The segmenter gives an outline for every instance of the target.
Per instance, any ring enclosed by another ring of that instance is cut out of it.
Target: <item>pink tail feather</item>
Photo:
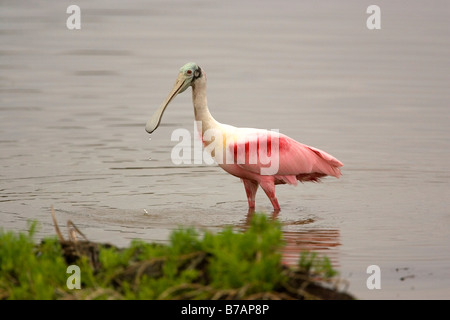
[[[308,146],[308,148],[312,151],[319,157],[318,161],[315,166],[313,174],[319,175],[321,174],[333,176],[338,178],[342,175],[339,168],[345,165],[334,157],[327,153],[321,150]]]

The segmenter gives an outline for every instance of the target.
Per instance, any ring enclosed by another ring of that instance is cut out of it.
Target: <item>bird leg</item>
[[[261,187],[264,191],[268,197],[272,204],[275,212],[279,212],[280,211],[280,207],[278,203],[278,201],[275,195],[275,186],[274,181],[263,181],[265,182],[260,182]]]
[[[249,208],[254,209],[255,207],[255,196],[258,188],[258,184],[256,181],[245,179],[241,179],[244,184],[245,190],[247,195]]]

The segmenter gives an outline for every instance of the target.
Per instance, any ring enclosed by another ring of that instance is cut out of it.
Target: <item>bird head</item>
[[[156,130],[160,123],[163,114],[165,110],[168,105],[176,95],[185,91],[188,87],[193,85],[197,79],[201,78],[203,74],[202,69],[195,63],[191,62],[186,64],[180,68],[179,73],[174,86],[164,102],[148,121],[145,128],[148,133],[151,133]]]

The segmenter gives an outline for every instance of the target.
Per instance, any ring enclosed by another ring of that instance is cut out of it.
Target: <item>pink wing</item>
[[[278,170],[273,175],[279,180],[291,184],[296,184],[296,180],[305,181],[318,181],[318,179],[326,175],[337,177],[342,176],[339,167],[344,166],[341,162],[329,154],[323,151],[300,143],[287,136],[271,131],[252,129],[245,129],[237,132],[235,141],[227,143],[227,151],[233,154],[235,162],[242,168],[257,174],[261,174],[261,170],[270,166],[278,161]]]

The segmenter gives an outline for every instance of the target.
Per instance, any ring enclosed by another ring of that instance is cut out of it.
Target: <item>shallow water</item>
[[[161,127],[150,136],[144,131],[145,123],[167,95],[181,65],[195,60],[208,73],[208,100],[211,112],[218,121],[238,126],[277,129],[297,140],[329,152],[345,164],[342,179],[326,178],[322,184],[304,183],[297,187],[277,186],[277,195],[283,211],[276,217],[282,224],[287,245],[284,258],[287,263],[295,263],[300,249],[316,250],[329,256],[343,278],[349,281],[349,291],[362,299],[397,299],[450,298],[450,233],[449,190],[450,134],[449,99],[450,42],[449,3],[435,0],[430,6],[416,0],[405,5],[378,0],[382,15],[382,30],[371,31],[366,28],[367,4],[360,1],[333,2],[209,1],[184,2],[110,1],[76,1],[81,9],[81,30],[70,31],[66,27],[68,2],[1,1],[0,11],[0,220],[2,229],[26,231],[28,219],[37,219],[42,226],[38,236],[55,235],[49,211],[53,204],[61,226],[70,218],[91,240],[126,245],[134,238],[166,242],[171,231],[179,226],[191,226],[214,231],[230,225],[242,228],[248,223],[247,203],[242,183],[217,167],[201,164],[173,165],[170,151],[179,142],[170,140],[173,129],[186,127],[193,134],[193,109],[189,90],[175,99],[167,109]],[[381,267],[381,290],[368,290],[366,267],[374,264]],[[256,198],[257,210],[271,215],[271,203],[260,190]]]

